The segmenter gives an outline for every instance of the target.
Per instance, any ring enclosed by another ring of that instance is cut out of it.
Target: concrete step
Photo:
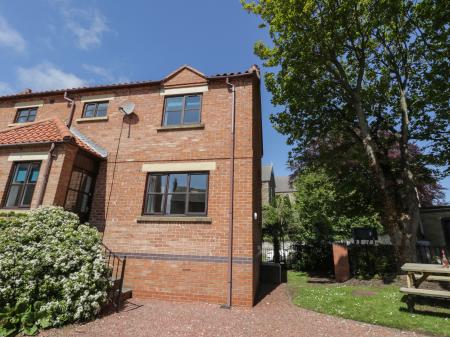
[[[125,301],[124,300],[132,298],[132,289],[124,287],[123,286],[122,292],[121,301]]]

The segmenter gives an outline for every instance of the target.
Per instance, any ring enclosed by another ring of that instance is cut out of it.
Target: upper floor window
[[[208,173],[191,173],[157,173],[149,174],[147,184],[144,208],[144,214],[149,215],[206,215],[208,186]]]
[[[17,162],[13,165],[11,178],[7,190],[7,195],[5,205],[8,208],[28,208],[30,207],[39,173],[40,167],[40,162]]]
[[[196,124],[200,123],[201,101],[201,95],[195,95],[173,96],[165,98],[165,103],[163,124],[164,126]]]
[[[14,123],[22,123],[31,122],[35,121],[36,116],[38,107],[33,107],[31,108],[26,108],[18,109],[16,115]]]
[[[83,118],[88,118],[103,117],[107,116],[108,103],[110,102],[106,101],[103,101],[101,102],[95,102],[85,103],[83,113]]]

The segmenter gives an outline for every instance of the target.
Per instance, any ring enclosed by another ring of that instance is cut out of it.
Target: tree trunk
[[[400,266],[407,261],[415,261],[416,232],[414,231],[415,217],[410,217],[409,214],[415,214],[413,204],[410,212],[408,206],[408,216],[405,215],[401,207],[396,201],[396,196],[397,192],[393,186],[388,186],[385,174],[380,164],[379,152],[372,139],[366,115],[363,110],[360,98],[358,93],[353,93],[353,105],[357,114],[362,142],[367,155],[369,159],[369,166],[373,172],[380,190],[382,203],[383,207],[382,222],[388,233],[392,243],[397,260],[398,266]]]
[[[409,141],[409,119],[408,106],[406,98],[405,88],[401,84],[401,78],[398,76],[400,100],[400,105],[402,117],[402,131],[400,146],[401,160],[402,176],[404,189],[400,189],[405,212],[402,215],[401,219],[403,223],[402,254],[401,258],[402,262],[416,262],[416,253],[417,235],[420,219],[420,203],[418,197],[413,174],[410,168]]]

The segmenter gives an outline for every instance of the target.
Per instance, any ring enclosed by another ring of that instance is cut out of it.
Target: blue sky
[[[205,0],[127,1],[16,0],[12,1],[0,1],[0,94],[20,91],[26,88],[37,90],[127,81],[160,79],[183,64],[189,64],[207,74],[247,70],[253,63],[261,66],[261,62],[253,53],[253,43],[258,40],[269,41],[267,32],[258,28],[259,19],[243,10],[238,0]],[[285,138],[272,129],[269,120],[270,113],[282,110],[271,105],[269,94],[262,85],[262,97],[264,144],[264,163],[273,163],[277,175],[289,174],[286,164],[289,148],[285,142]],[[450,178],[443,182],[446,187],[450,187]],[[450,201],[450,192],[446,197]]]

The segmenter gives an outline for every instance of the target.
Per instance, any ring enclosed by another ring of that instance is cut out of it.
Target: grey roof
[[[289,176],[275,176],[275,192],[278,193],[286,193],[295,192],[295,189],[293,185],[291,184]]]
[[[79,138],[90,147],[92,151],[93,151],[99,155],[103,158],[107,158],[108,153],[106,149],[105,149],[99,145],[82,133],[77,129],[71,125],[70,130],[73,134]]]
[[[266,182],[271,180],[271,177],[273,173],[273,168],[272,164],[268,165],[263,165],[261,169],[261,178],[262,182]]]

